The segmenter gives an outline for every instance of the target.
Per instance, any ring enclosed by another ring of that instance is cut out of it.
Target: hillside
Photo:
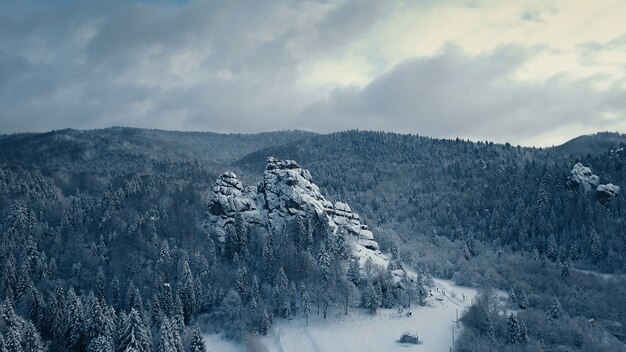
[[[625,146],[626,146],[626,134],[622,134],[615,132],[599,132],[595,134],[579,136],[561,145],[550,148],[559,153],[577,155],[596,154],[605,153],[612,150],[616,150]]]
[[[626,184],[626,154],[606,152],[586,155],[572,155],[555,151],[458,140],[444,140],[382,132],[349,131],[323,135],[296,131],[246,135],[230,135],[115,128],[91,131],[62,130],[47,133],[7,135],[0,137],[0,215],[3,314],[0,329],[18,340],[35,331],[50,344],[50,351],[83,351],[93,343],[123,346],[121,335],[133,330],[141,334],[131,337],[151,348],[163,343],[178,344],[201,338],[194,326],[235,339],[246,337],[250,333],[268,334],[273,324],[315,315],[317,319],[354,309],[371,310],[424,303],[429,275],[454,280],[457,284],[474,287],[497,287],[529,298],[524,320],[532,329],[530,338],[572,347],[577,341],[558,338],[575,335],[580,322],[592,317],[602,322],[582,345],[603,348],[619,345],[620,332],[612,328],[626,316],[626,305],[615,304],[611,311],[576,295],[581,292],[617,302],[625,287],[621,281],[568,280],[579,269],[618,273],[626,273],[626,198],[618,190]],[[539,333],[548,322],[533,315],[546,310],[552,295],[559,297],[567,314],[559,327],[565,333],[543,337]],[[506,344],[506,319],[494,308],[486,313],[493,321],[497,344]],[[604,334],[614,336],[603,344],[595,338]]]

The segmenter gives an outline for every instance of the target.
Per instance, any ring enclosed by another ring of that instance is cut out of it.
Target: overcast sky
[[[626,132],[626,0],[459,1],[364,1],[148,1],[131,3],[127,1],[5,1],[0,2],[0,133],[49,130],[68,127],[86,129],[119,125],[165,129],[246,132],[297,129],[325,132],[357,128],[413,133],[435,137],[456,137],[541,146],[559,144],[577,135],[607,130]]]

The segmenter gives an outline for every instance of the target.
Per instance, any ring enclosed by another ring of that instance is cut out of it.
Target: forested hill
[[[78,130],[70,129],[58,130],[45,133],[25,133],[0,136],[0,157],[3,161],[45,166],[53,166],[68,162],[73,163],[83,163],[91,160],[123,155],[130,156],[139,156],[157,160],[171,159],[208,161],[222,163],[228,163],[256,150],[274,145],[279,145],[295,141],[316,134],[302,131],[285,131],[254,134],[223,134],[207,132],[182,132],[119,127],[97,130]]]
[[[484,142],[470,142],[459,140],[439,140],[416,136],[387,133],[349,131],[309,138],[286,145],[269,147],[242,158],[236,165],[257,174],[261,160],[270,155],[296,159],[314,172],[317,182],[336,198],[347,200],[374,225],[388,228],[398,233],[402,240],[410,240],[414,234],[438,234],[472,243],[478,240],[511,250],[535,251],[555,261],[573,261],[581,265],[619,272],[626,270],[625,199],[622,195],[606,201],[594,190],[588,191],[570,181],[571,171],[577,162],[591,167],[602,183],[626,185],[625,153],[607,149],[581,155],[562,153],[557,149],[539,149],[515,147]]]
[[[50,343],[50,351],[122,351],[131,340],[143,344],[138,350],[157,350],[158,344],[175,344],[158,350],[179,351],[194,338],[190,327],[203,321],[213,329],[239,336],[247,331],[266,332],[274,317],[303,313],[305,301],[323,309],[345,309],[349,306],[388,307],[420,297],[420,291],[398,289],[392,272],[400,273],[413,240],[443,236],[460,244],[458,256],[479,257],[481,249],[515,251],[568,266],[626,273],[626,193],[618,194],[614,185],[626,187],[626,153],[613,148],[579,156],[553,149],[544,150],[481,142],[433,139],[419,136],[377,132],[349,131],[325,135],[294,131],[244,135],[160,131],[124,128],[87,131],[68,130],[0,136],[0,261],[1,283],[0,332],[14,344],[32,342],[35,351],[41,337]],[[348,259],[344,241],[328,241],[336,231],[302,205],[283,199],[288,206],[277,212],[257,196],[290,195],[292,191],[276,192],[275,184],[297,185],[302,182],[298,192],[314,192],[320,213],[344,214],[336,220],[358,230],[372,229],[376,242],[367,249],[391,254],[388,268],[378,271]],[[207,222],[207,206],[218,192],[233,197],[232,225],[224,229],[225,244],[212,235],[221,222]],[[275,233],[267,228],[276,214],[291,214],[288,223]],[[263,207],[263,219],[237,214]],[[293,269],[293,256],[312,270],[303,272]],[[270,156],[299,161],[267,163]],[[273,176],[278,164],[288,176]],[[326,274],[336,280],[321,280]]]
[[[614,132],[600,132],[595,134],[579,136],[561,145],[551,148],[559,153],[565,153],[577,155],[593,154],[613,150],[617,150],[624,147],[626,144],[626,134],[622,134]]]

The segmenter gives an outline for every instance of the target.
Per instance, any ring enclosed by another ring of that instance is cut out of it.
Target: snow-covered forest
[[[247,135],[177,132],[123,128],[86,131],[69,130],[0,136],[0,293],[0,351],[211,351],[201,336],[217,332],[237,342],[268,334],[276,324],[301,323],[356,311],[374,314],[381,309],[426,305],[435,277],[454,280],[457,284],[476,288],[481,292],[461,320],[463,327],[454,347],[459,351],[534,350],[541,348],[616,351],[624,350],[626,307],[626,196],[619,187],[626,187],[626,155],[623,136],[601,134],[573,141],[564,147],[543,149],[377,132],[347,131],[328,135],[291,131]],[[493,289],[508,292],[505,302],[494,298]]]

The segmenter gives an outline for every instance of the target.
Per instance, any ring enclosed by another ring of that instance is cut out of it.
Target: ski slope
[[[283,320],[277,321],[268,335],[261,338],[262,343],[272,352],[296,352],[391,351],[447,352],[452,344],[452,330],[458,309],[459,317],[469,307],[477,291],[470,288],[456,286],[452,281],[435,279],[431,296],[426,307],[416,306],[404,310],[412,312],[412,316],[400,315],[396,309],[381,309],[375,314],[371,314],[364,310],[353,310],[344,315],[342,311],[335,311],[325,321],[313,313],[307,327],[305,319]],[[209,351],[240,352],[245,351],[245,346],[221,339],[219,335],[206,335],[205,339]],[[423,343],[419,345],[401,344],[396,342],[404,331],[417,334]],[[456,327],[454,333],[459,333]]]

